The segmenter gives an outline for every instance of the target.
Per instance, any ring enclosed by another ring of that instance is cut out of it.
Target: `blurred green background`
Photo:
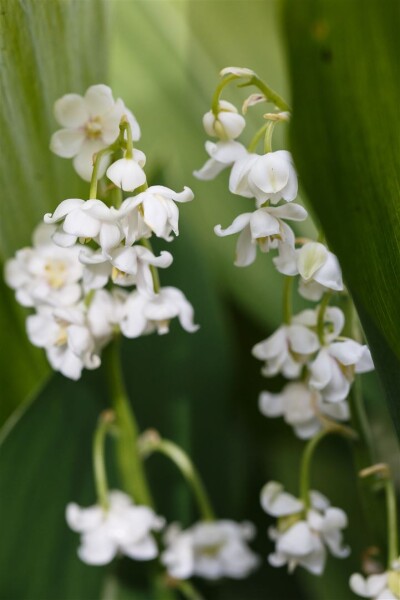
[[[149,178],[178,190],[187,184],[195,191],[195,201],[181,207],[180,236],[168,249],[174,253],[174,266],[161,274],[162,284],[179,286],[194,305],[201,331],[191,336],[174,324],[168,337],[153,336],[124,343],[123,356],[127,384],[141,427],[154,427],[189,450],[205,480],[219,516],[256,522],[258,531],[255,547],[263,558],[262,567],[246,581],[198,585],[207,600],[344,600],[353,597],[347,586],[349,575],[359,569],[363,547],[381,542],[360,511],[352,447],[342,440],[326,440],[318,454],[314,470],[314,486],[349,513],[350,525],[345,537],[354,550],[346,562],[330,558],[323,579],[297,572],[292,576],[268,566],[265,558],[272,548],[265,533],[271,521],[259,507],[259,491],[268,478],[280,479],[290,491],[297,492],[299,458],[303,445],[280,420],[266,420],[257,410],[257,394],[266,387],[279,390],[282,381],[267,382],[260,377],[259,364],[250,356],[251,347],[275,329],[281,319],[282,280],[273,270],[269,256],[260,255],[254,265],[243,270],[233,266],[235,239],[217,239],[212,228],[219,223],[226,226],[248,206],[246,200],[229,194],[227,172],[211,183],[196,181],[191,173],[206,161],[201,117],[208,109],[220,68],[233,65],[252,67],[280,94],[291,100],[279,5],[275,1],[95,0],[57,0],[53,2],[0,0],[0,31],[2,43],[0,127],[2,131],[0,165],[1,200],[0,247],[2,262],[30,241],[30,233],[46,211],[51,211],[62,199],[87,193],[69,163],[52,155],[48,149],[49,135],[58,127],[52,115],[52,102],[66,92],[83,93],[89,84],[107,82],[134,113],[143,129],[139,147],[146,153]],[[10,600],[154,599],[146,587],[142,566],[127,560],[107,569],[85,566],[76,559],[77,536],[67,529],[63,513],[68,500],[90,505],[95,500],[90,457],[91,438],[98,414],[107,404],[102,372],[86,373],[78,384],[50,374],[42,353],[26,342],[23,312],[3,283],[0,303],[2,400],[0,410],[3,425],[0,467],[2,535],[0,545],[0,599]],[[196,514],[192,501],[175,470],[161,458],[150,459],[149,470],[160,513],[189,525]],[[366,377],[367,405],[377,442],[375,459],[389,460],[397,471],[399,465],[395,437],[376,375]],[[244,139],[248,140],[263,110],[250,110]],[[275,148],[288,147],[286,126],[276,131]],[[234,88],[226,97],[239,106],[247,94]],[[313,231],[308,224],[297,231],[308,235]]]

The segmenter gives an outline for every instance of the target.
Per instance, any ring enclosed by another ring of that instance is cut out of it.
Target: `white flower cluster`
[[[261,492],[261,503],[264,510],[270,515],[278,518],[277,527],[271,527],[268,532],[270,539],[275,542],[275,552],[268,557],[269,562],[272,566],[277,567],[287,565],[290,573],[299,565],[317,576],[323,572],[327,555],[327,549],[334,556],[341,558],[347,557],[350,552],[349,548],[342,545],[342,531],[347,525],[347,518],[344,511],[331,505],[327,498],[315,490],[310,492],[311,504],[309,509],[305,508],[303,501],[284,491],[283,486],[277,482],[271,481],[265,485]]]
[[[305,439],[313,437],[323,426],[326,418],[344,421],[349,418],[349,410],[346,400],[352,383],[356,374],[369,371],[374,368],[368,346],[340,336],[345,321],[343,312],[337,307],[328,307],[323,314],[323,331],[321,336],[316,333],[320,307],[313,309],[307,309],[292,317],[290,324],[282,326],[268,338],[254,346],[253,355],[264,362],[262,373],[266,378],[281,374],[289,380],[301,380],[285,386],[281,393],[277,394],[262,392],[259,398],[259,406],[262,413],[268,417],[283,416],[286,422],[293,426],[298,437]]]
[[[129,496],[123,492],[114,490],[108,493],[108,506],[106,510],[99,505],[83,508],[74,503],[68,504],[66,511],[66,520],[72,530],[81,534],[81,543],[78,549],[78,556],[83,562],[93,565],[105,565],[118,556],[124,555],[135,560],[151,560],[159,556],[159,547],[152,533],[164,529],[165,520],[148,507],[135,505]],[[185,579],[195,576],[214,580],[224,577],[238,579],[246,577],[259,563],[259,558],[247,547],[247,542],[253,538],[255,533],[253,526],[249,523],[240,524],[227,520],[199,522],[183,532],[177,524],[169,525],[164,537],[166,547],[160,556],[161,561],[170,576],[175,579]]]
[[[348,394],[356,375],[374,369],[368,346],[343,335],[345,318],[341,308],[329,305],[332,294],[344,291],[341,268],[337,258],[324,243],[306,238],[297,238],[290,223],[304,221],[308,215],[304,207],[294,202],[298,193],[297,175],[290,153],[284,150],[272,151],[272,133],[276,123],[288,121],[287,104],[272,91],[270,100],[282,111],[264,114],[265,121],[247,148],[237,139],[244,129],[245,121],[232,104],[220,99],[223,88],[238,77],[244,80],[243,86],[255,84],[262,93],[252,94],[243,104],[243,115],[251,106],[268,100],[269,95],[254,72],[247,69],[230,67],[221,71],[222,81],[217,88],[211,110],[202,120],[207,134],[219,140],[206,142],[206,150],[210,158],[194,175],[201,180],[210,180],[229,167],[229,189],[231,193],[250,199],[253,204],[248,212],[238,215],[226,229],[217,224],[214,232],[220,237],[238,233],[235,265],[241,267],[251,265],[257,257],[257,248],[263,253],[275,252],[272,261],[278,272],[286,277],[283,308],[285,322],[269,337],[254,346],[253,355],[264,363],[261,373],[267,378],[281,375],[291,381],[278,393],[262,392],[259,397],[259,409],[266,417],[283,417],[300,439],[309,439],[332,429],[346,431],[338,422],[349,420]],[[341,531],[347,524],[345,512],[330,506],[326,498],[315,492],[306,491],[311,500],[306,502],[306,492],[302,489],[303,501],[283,492],[281,484],[272,482],[263,487],[262,504],[267,513],[278,517],[278,526],[270,530],[270,538],[276,542],[276,551],[268,558],[273,566],[288,564],[290,571],[298,564],[318,575],[323,571],[328,548],[334,556],[347,556],[349,549],[341,547]],[[321,304],[292,315],[291,282],[298,278],[298,292],[304,299]],[[257,146],[264,137],[264,154],[257,154]]]
[[[119,206],[111,206],[96,197],[86,200],[74,198],[62,201],[53,213],[44,215],[44,222],[33,234],[33,247],[20,250],[5,266],[5,280],[16,292],[16,298],[22,305],[34,308],[36,312],[26,320],[29,340],[36,346],[44,348],[51,366],[69,378],[78,379],[84,367],[91,370],[100,366],[100,351],[118,331],[130,339],[156,331],[160,334],[168,333],[170,319],[177,317],[185,330],[193,332],[198,329],[193,320],[193,308],[181,291],[173,287],[159,287],[155,268],[167,268],[172,262],[172,255],[164,250],[157,257],[151,250],[149,239],[152,235],[170,242],[178,233],[179,211],[176,203],[193,200],[193,192],[187,187],[180,194],[164,186],[147,186],[144,170],[145,157],[142,151],[128,147],[140,134],[139,125],[120,99],[115,102],[109,87],[102,85],[89,87],[84,97],[69,93],[55,103],[55,117],[65,128],[52,135],[51,148],[61,156],[74,159],[74,168],[86,180],[93,174],[93,153],[104,150],[109,146],[118,153],[117,142],[124,148],[125,156],[114,161],[107,169],[107,176],[115,189],[139,192],[123,200]],[[104,175],[105,167],[100,159],[98,176]],[[123,290],[134,285],[134,290]]]
[[[254,538],[255,532],[253,525],[249,523],[240,524],[230,520],[202,521],[183,531],[178,525],[174,524],[167,529],[165,536],[167,547],[162,556],[162,561],[171,576],[178,579],[185,579],[195,576],[213,580],[225,577],[237,579],[244,578],[259,565],[259,557],[250,550],[246,543]]]

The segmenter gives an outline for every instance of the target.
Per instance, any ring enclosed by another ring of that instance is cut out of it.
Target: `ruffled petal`
[[[266,391],[260,393],[259,397],[258,402],[259,409],[262,414],[268,417],[278,417],[284,415],[284,407],[283,398],[282,394],[273,394]]]
[[[276,517],[281,517],[296,514],[302,511],[304,507],[303,502],[292,495],[285,492],[283,487],[279,482],[271,481],[266,484],[262,489],[260,499],[262,508],[269,514]]]

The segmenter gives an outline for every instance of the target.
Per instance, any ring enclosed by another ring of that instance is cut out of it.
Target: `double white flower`
[[[159,293],[151,297],[145,296],[137,292],[132,292],[128,297],[125,303],[120,324],[121,331],[123,335],[129,338],[134,338],[157,331],[158,334],[165,334],[169,332],[169,328],[170,320],[177,317],[183,329],[192,333],[198,330],[199,326],[194,323],[194,312],[193,308],[184,295],[179,289],[172,287],[165,287],[160,289]]]
[[[244,117],[239,114],[235,106],[231,103],[221,99],[218,104],[218,109],[217,114],[210,110],[203,117],[203,125],[207,134],[212,137],[217,137],[223,140],[232,140],[240,136],[246,124]]]
[[[257,244],[262,252],[269,252],[270,249],[275,249],[282,245],[288,245],[294,248],[295,238],[293,231],[283,220],[302,221],[307,218],[307,212],[303,207],[297,204],[282,205],[284,206],[272,207],[267,206],[248,213],[244,213],[238,216],[228,228],[222,230],[221,225],[217,225],[214,230],[217,235],[221,237],[241,232],[237,241],[235,265],[242,267],[247,266],[253,263],[256,257]]]
[[[265,361],[265,364],[262,370],[262,374],[267,377],[271,377],[281,373],[288,379],[295,379],[300,376],[302,368],[309,361],[311,356],[320,348],[319,340],[317,334],[309,326],[309,316],[308,311],[303,311],[292,318],[292,323],[289,325],[283,325],[274,333],[265,340],[255,345],[252,350],[253,356],[260,360]]]
[[[267,201],[276,204],[282,199],[289,202],[296,198],[298,190],[298,182],[291,155],[288,151],[280,150],[282,151],[269,152],[263,155],[249,153],[244,157],[237,160],[234,164],[231,171],[229,183],[229,188],[232,193],[247,197],[256,199],[257,207],[259,207]]]
[[[98,368],[101,361],[97,352],[96,343],[87,321],[84,306],[80,304],[72,307],[64,307],[55,308],[43,305],[38,307],[37,314],[28,317],[26,323],[27,333],[31,343],[46,350],[47,357],[53,369],[61,372],[64,376],[76,380],[80,378],[83,368],[92,369]]]
[[[324,570],[328,549],[334,557],[346,558],[350,552],[349,548],[342,545],[342,531],[347,525],[347,516],[343,510],[331,506],[327,498],[318,492],[310,492],[311,508],[304,515],[304,505],[302,501],[283,490],[283,486],[276,482],[268,482],[261,491],[261,504],[263,508],[269,515],[278,517],[278,525],[269,529],[269,538],[276,543],[275,552],[269,555],[268,560],[272,566],[279,567],[287,564],[291,573],[297,566],[301,566],[312,573],[318,575]]]
[[[247,544],[255,535],[254,527],[249,523],[240,524],[229,520],[220,520],[209,522],[200,522],[183,531],[178,525],[171,525],[168,529],[165,536],[166,549],[160,558],[171,576],[178,579],[185,579],[195,576],[213,580],[225,577],[240,579],[245,577],[259,565],[259,557],[251,551]]]
[[[273,418],[282,416],[287,424],[292,426],[296,435],[302,439],[310,439],[323,428],[324,419],[328,418],[340,421],[345,421],[349,419],[349,408],[347,402],[343,401],[334,404],[323,401],[322,397],[316,390],[312,390],[309,386],[302,382],[288,383],[279,394],[275,394],[265,391],[260,394],[259,399],[259,408],[262,414],[268,417]]]
[[[146,506],[140,506],[134,505],[130,497],[121,491],[111,491],[108,496],[109,508],[105,511],[99,504],[84,509],[74,503],[68,504],[66,511],[66,520],[71,529],[81,534],[81,544],[78,549],[78,556],[83,562],[93,565],[103,565],[108,563],[118,555],[122,554],[136,560],[152,560],[158,555],[158,548],[152,532],[161,530],[164,525],[164,520],[156,515],[152,509]]]
[[[301,279],[299,287],[299,293],[305,298],[314,301],[320,300],[323,294],[328,290],[337,291],[343,291],[342,272],[338,261],[335,255],[327,249],[325,245],[317,242],[308,242],[299,249],[287,245],[280,248],[279,256],[274,258],[273,261],[278,271],[283,274],[291,276],[300,275]]]
[[[121,99],[114,100],[111,89],[107,85],[100,84],[89,87],[84,96],[76,94],[67,94],[55,102],[54,110],[55,118],[64,128],[54,133],[51,139],[50,148],[56,154],[64,158],[74,158],[73,165],[78,174],[86,181],[90,181],[93,168],[93,155],[114,142],[119,134],[119,127],[122,116],[126,117],[132,129],[132,136],[135,141],[140,138],[140,128],[134,116],[125,106]],[[103,176],[107,165],[107,158],[102,163],[99,173],[99,177]]]
[[[55,306],[69,306],[79,301],[82,293],[81,286],[79,282],[82,276],[83,267],[78,260],[79,248],[62,248],[55,245],[51,239],[55,231],[55,226],[40,224],[33,233],[33,247],[28,247],[17,251],[16,256],[5,263],[5,279],[7,284],[16,291],[16,299],[22,306],[33,307],[43,303]]]

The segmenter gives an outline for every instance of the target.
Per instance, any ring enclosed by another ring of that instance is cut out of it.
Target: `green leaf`
[[[106,78],[106,51],[104,3],[100,0],[90,2],[55,0],[51,2],[37,2],[33,0],[0,0],[0,53],[1,59],[0,82],[0,182],[1,189],[0,258],[1,264],[21,247],[30,245],[32,231],[46,213],[67,197],[79,197],[86,192],[86,188],[73,171],[71,163],[54,156],[49,149],[50,136],[58,127],[52,115],[53,102],[63,94],[70,92],[82,93],[91,84],[101,82]],[[5,383],[5,396],[0,417],[1,421],[42,382],[48,370],[42,357],[30,345],[23,331],[23,311],[14,306],[11,295],[2,293],[0,304],[0,321],[3,325],[0,347],[0,377]]]
[[[395,2],[353,0],[349,2],[330,0],[284,0],[284,23],[288,49],[294,111],[291,134],[294,156],[304,188],[333,250],[339,258],[347,285],[358,309],[387,397],[394,422],[400,434],[400,329],[399,308],[400,286],[400,237],[399,182],[400,166],[399,135],[398,7]]]

